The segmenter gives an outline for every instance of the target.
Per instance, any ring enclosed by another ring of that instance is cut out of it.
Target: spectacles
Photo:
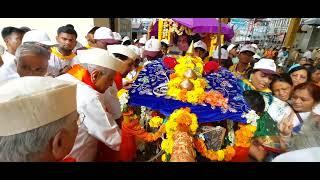
[[[78,127],[79,126],[82,124],[83,124],[84,121],[86,116],[85,115],[84,113],[79,113],[79,117],[77,123]]]

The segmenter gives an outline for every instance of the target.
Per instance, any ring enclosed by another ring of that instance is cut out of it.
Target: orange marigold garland
[[[232,146],[228,146],[224,149],[218,150],[219,151],[208,150],[203,140],[198,138],[197,138],[194,140],[194,144],[197,151],[203,156],[211,160],[216,161],[229,161],[234,157],[236,152]]]
[[[235,141],[235,146],[244,147],[250,147],[251,143],[251,140],[254,135],[254,133],[256,130],[256,126],[254,126],[250,124],[246,125],[239,125],[240,129],[235,132],[235,137],[236,143]]]
[[[165,131],[165,125],[161,125],[158,131],[154,133],[147,132],[140,124],[136,115],[133,114],[133,111],[130,111],[123,113],[124,117],[124,120],[122,124],[122,131],[126,131],[126,132],[131,134],[138,138],[147,142],[153,142],[160,138],[161,136]]]

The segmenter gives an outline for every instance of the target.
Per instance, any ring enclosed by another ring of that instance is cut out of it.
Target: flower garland
[[[231,161],[233,157],[235,157],[237,153],[241,153],[236,151],[236,149],[243,148],[249,148],[251,144],[251,139],[252,139],[257,128],[256,120],[260,118],[255,112],[254,110],[251,110],[247,113],[243,114],[243,116],[241,116],[246,118],[248,124],[239,124],[239,128],[235,133],[235,142],[234,146],[228,146],[224,149],[218,150],[219,151],[208,150],[203,140],[199,138],[195,139],[194,144],[196,149],[200,154],[209,159],[215,161]],[[232,141],[231,144],[233,144]]]
[[[250,110],[248,113],[244,113],[242,116],[242,117],[247,119],[247,123],[250,124],[254,125],[252,126],[257,126],[257,121],[260,117],[258,116],[254,110]]]
[[[123,113],[124,119],[123,123],[122,124],[122,131],[124,131],[146,142],[153,142],[160,138],[161,136],[165,131],[165,125],[161,125],[158,131],[154,133],[150,133],[145,130],[140,124],[137,116],[130,110],[129,112]]]
[[[249,124],[245,125],[243,124],[239,124],[240,129],[235,132],[235,146],[249,148],[251,144],[251,140],[254,135],[254,131],[255,132],[257,127],[253,125]]]
[[[163,33],[163,20],[162,19],[158,19],[158,40],[161,41]]]
[[[198,152],[203,156],[206,157],[211,160],[216,161],[229,161],[234,157],[236,152],[232,146],[228,146],[224,149],[216,151],[210,150],[208,150],[204,142],[205,141],[199,138],[196,138],[194,142],[195,147]]]
[[[193,135],[196,133],[198,126],[197,116],[193,113],[192,114],[190,108],[181,108],[177,110],[176,110],[169,116],[168,120],[165,125],[166,139],[163,140],[161,144],[161,148],[165,151],[166,155],[165,156],[164,154],[162,159],[164,160],[166,156],[170,156],[170,154],[172,154],[174,143],[174,139],[173,137],[176,132],[186,132],[191,135]]]
[[[151,118],[149,122],[150,127],[157,128],[161,125],[162,125],[163,121],[163,119],[158,116],[155,116]]]
[[[127,105],[129,98],[128,90],[124,89],[122,89],[118,91],[117,94],[118,100],[119,98],[121,112],[125,112],[126,111],[128,106]]]

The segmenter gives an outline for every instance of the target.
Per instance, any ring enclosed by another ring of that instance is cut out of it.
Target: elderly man
[[[64,159],[72,149],[77,133],[77,121],[79,116],[76,110],[76,84],[48,77],[23,77],[8,81],[0,86],[0,161],[16,162],[37,161],[60,161]]]
[[[77,106],[78,112],[84,114],[84,122],[79,126],[79,130],[75,144],[70,154],[73,157],[78,161],[95,161],[97,153],[97,145],[99,140],[113,150],[119,151],[121,140],[120,130],[117,124],[113,118],[108,112],[105,104],[104,93],[113,83],[114,75],[116,71],[123,72],[124,63],[121,60],[116,58],[107,51],[103,49],[95,48],[90,48],[92,49],[78,51],[78,57],[81,64],[75,66],[66,74],[56,77],[60,79],[78,83],[77,90]]]
[[[58,28],[57,33],[56,41],[58,42],[59,46],[57,47],[52,47],[51,50],[51,56],[49,62],[48,74],[51,76],[55,77],[65,73],[74,65],[79,63],[76,57],[76,55],[73,51],[76,46],[77,42],[77,33],[72,25],[67,25]]]
[[[116,76],[114,77],[114,81],[116,84],[118,89],[127,88],[131,87],[131,82],[122,83],[125,78],[130,71],[134,68],[134,62],[138,55],[131,49],[127,46],[123,45],[110,45],[106,48],[108,48],[109,53],[111,53],[117,58],[123,61],[124,62],[124,66],[122,72],[116,72]],[[117,92],[117,89],[113,86],[107,90],[105,94],[105,98],[107,101],[105,102],[106,108],[107,108],[109,113],[113,115],[114,119],[118,119],[118,123],[120,126],[121,122],[119,118],[123,115],[121,113],[120,104],[115,92]],[[118,160],[118,157],[115,158],[110,156],[114,156],[118,155],[118,154],[112,151],[102,143],[100,142],[99,141],[98,146],[99,152],[97,161],[114,161]],[[121,150],[120,154],[120,159],[122,160],[126,160],[127,159],[122,159],[123,155],[121,155],[121,154],[125,153],[126,154],[131,152],[125,152]]]
[[[50,52],[45,48],[35,43],[24,43],[17,49],[16,53],[16,57],[14,61],[10,66],[6,65],[3,65],[0,70],[0,83],[7,80],[21,77],[26,76],[45,76],[47,72],[48,66],[48,60],[50,56]]]

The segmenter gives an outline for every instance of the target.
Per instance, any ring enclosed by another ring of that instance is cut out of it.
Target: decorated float
[[[161,59],[157,59],[143,68],[129,90],[120,90],[118,94],[124,119],[122,123],[122,152],[125,152],[126,160],[149,161],[178,162],[211,161],[246,161],[253,136],[257,127],[256,121],[260,118],[255,111],[251,110],[243,98],[241,89],[238,84],[235,76],[216,62],[210,61],[205,64],[201,58],[193,56],[192,42],[185,56],[166,56]],[[179,34],[182,30],[190,34],[194,33],[195,28],[183,27],[169,19],[160,19],[158,23],[158,39],[170,39],[169,31]],[[151,152],[149,157],[147,151]],[[136,153],[140,151],[145,153]]]

